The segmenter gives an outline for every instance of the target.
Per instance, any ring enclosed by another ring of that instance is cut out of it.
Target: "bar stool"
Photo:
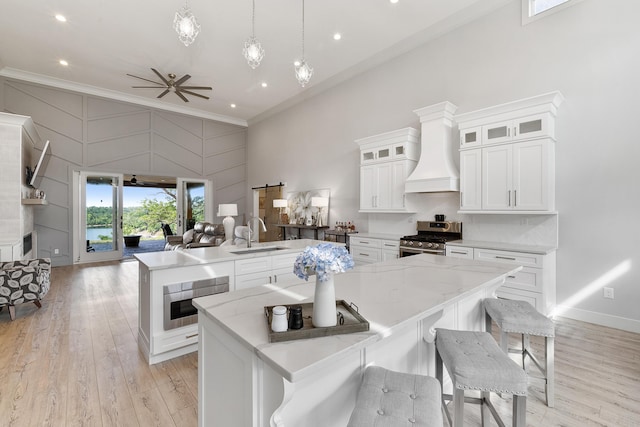
[[[441,400],[441,386],[435,378],[426,376],[401,373],[375,366],[371,366],[366,369],[362,383],[358,393],[355,409],[352,413],[347,427],[369,427],[373,426],[396,427],[414,426],[419,427],[443,427]]]
[[[483,332],[436,329],[436,377],[442,386],[443,380],[443,364],[446,368],[453,383],[453,395],[443,394],[443,407],[449,423],[450,427],[462,427],[464,422],[464,402],[481,404],[481,417],[483,426],[489,426],[489,411],[500,426],[505,426],[490,399],[490,392],[513,394],[512,427],[526,427],[526,411],[527,377],[525,372],[503,352],[489,333]],[[465,390],[480,390],[480,398],[465,397]],[[446,400],[454,402],[454,414],[453,421],[446,404]]]
[[[518,353],[522,355],[522,366],[526,371],[526,357],[529,357],[542,373],[545,384],[546,403],[548,407],[554,407],[554,348],[555,326],[552,320],[539,313],[532,305],[525,301],[521,301],[491,298],[484,299],[486,330],[491,334],[492,318],[501,330],[500,341],[500,346],[505,353]],[[545,367],[541,364],[533,354],[530,347],[530,336],[541,336],[545,338]],[[521,335],[522,349],[508,348],[508,333],[516,333]]]

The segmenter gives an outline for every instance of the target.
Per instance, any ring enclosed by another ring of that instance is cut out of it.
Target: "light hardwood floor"
[[[129,261],[53,268],[52,286],[39,311],[32,303],[16,307],[17,319],[11,323],[7,309],[0,312],[0,426],[197,426],[197,354],[194,353],[149,367],[137,347],[137,262]],[[536,381],[531,384],[527,410],[528,426],[640,426],[640,335],[561,318],[557,322],[556,355],[556,408],[547,408],[543,402],[543,389]],[[508,422],[511,410],[511,399],[494,398],[497,407]],[[466,411],[467,425],[479,425],[479,407],[469,404]],[[543,342],[532,342],[539,349]]]

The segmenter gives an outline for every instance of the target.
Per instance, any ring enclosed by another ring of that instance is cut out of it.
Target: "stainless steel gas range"
[[[446,249],[446,242],[456,240],[462,239],[462,222],[440,221],[417,221],[417,230],[418,234],[409,236],[402,237],[400,241],[400,257],[415,255],[425,253],[439,255],[445,255]]]

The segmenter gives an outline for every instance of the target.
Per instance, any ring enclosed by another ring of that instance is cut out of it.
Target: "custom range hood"
[[[452,118],[458,107],[447,101],[413,111],[420,117],[421,127],[421,153],[417,166],[407,179],[405,185],[405,193],[443,192],[459,191],[459,172],[454,162],[452,142]]]

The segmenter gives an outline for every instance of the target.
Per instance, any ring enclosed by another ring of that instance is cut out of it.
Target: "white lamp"
[[[317,227],[321,227],[323,225],[322,222],[322,210],[324,207],[328,207],[328,205],[329,199],[325,197],[312,197],[311,200],[311,205],[318,208],[318,213],[317,217],[316,224]]]
[[[223,222],[223,226],[225,231],[225,240],[230,241],[233,239],[233,234],[235,223],[233,216],[238,216],[237,204],[219,204],[217,216],[224,216]]]
[[[288,204],[288,200],[286,199],[274,199],[273,202],[273,207],[279,209],[279,222],[282,222],[282,212],[283,208],[287,208]]]

